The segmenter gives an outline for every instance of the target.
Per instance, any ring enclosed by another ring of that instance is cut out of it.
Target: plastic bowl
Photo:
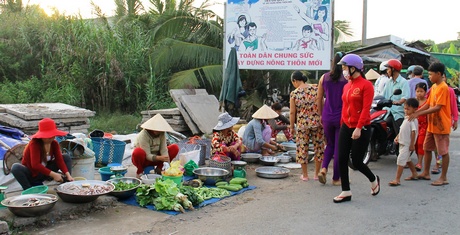
[[[176,183],[178,187],[179,186],[183,183],[182,182],[183,176],[170,176],[162,175],[162,179],[165,180],[169,179]]]
[[[98,172],[99,172],[101,176],[101,180],[104,181],[105,181],[109,180],[112,175],[115,175],[115,173],[110,170],[111,167],[109,166],[105,166],[107,167],[103,167],[99,168]],[[123,172],[119,173],[123,176],[128,172],[126,171]]]
[[[142,175],[141,178],[142,183],[145,184],[150,185],[155,183],[157,178],[161,178],[162,176],[158,174],[144,174],[146,175]]]
[[[21,194],[21,195],[34,194],[43,194],[47,193],[48,189],[48,186],[44,185],[38,185],[40,186],[35,186],[23,191]]]

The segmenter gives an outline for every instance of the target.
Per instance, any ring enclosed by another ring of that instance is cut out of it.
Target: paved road
[[[330,185],[330,173],[328,177],[328,185],[321,185],[316,181],[302,182],[298,179],[300,173],[299,169],[293,170],[289,178],[278,180],[269,180],[256,177],[252,165],[247,174],[251,185],[256,185],[257,189],[221,201],[195,211],[175,216],[170,216],[162,213],[120,204],[116,207],[86,216],[81,216],[72,221],[60,222],[50,227],[31,230],[26,232],[33,234],[190,234],[460,234],[460,225],[458,217],[460,205],[458,201],[460,197],[460,163],[458,159],[460,155],[460,131],[451,133],[451,163],[448,176],[450,185],[435,187],[430,185],[430,181],[402,181],[401,187],[390,187],[386,184],[394,178],[396,167],[396,156],[385,156],[377,162],[369,163],[370,168],[381,177],[382,185],[380,194],[374,197],[370,195],[370,184],[360,172],[351,172],[353,198],[351,202],[335,204],[331,201],[340,191],[340,187]],[[402,177],[408,176],[410,172],[406,170]],[[313,164],[308,166],[312,170]],[[435,175],[431,178],[436,179]]]

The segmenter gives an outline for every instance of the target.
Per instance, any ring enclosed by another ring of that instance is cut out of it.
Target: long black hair
[[[345,53],[341,52],[337,52],[334,57],[332,61],[332,63],[330,73],[331,80],[335,82],[338,81],[342,74],[342,66],[337,64],[342,58],[344,55],[345,57]]]

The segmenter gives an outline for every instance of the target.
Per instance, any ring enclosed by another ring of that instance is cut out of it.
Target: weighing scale
[[[122,178],[123,176],[123,174],[122,173],[127,171],[127,167],[123,166],[113,166],[109,169],[115,174],[110,177],[111,179],[118,178]]]
[[[245,167],[247,164],[247,162],[243,161],[231,161],[231,163],[233,166],[233,176],[236,177],[245,178],[246,176],[246,172]]]

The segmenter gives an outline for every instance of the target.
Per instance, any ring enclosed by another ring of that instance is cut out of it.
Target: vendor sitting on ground
[[[276,139],[277,135],[280,131],[283,131],[287,141],[293,141],[293,139],[292,135],[290,131],[290,122],[288,118],[281,114],[282,107],[284,107],[278,102],[274,102],[271,107],[278,115],[278,117],[271,119],[268,120],[268,124],[269,124],[272,130],[272,134],[271,137]]]
[[[233,160],[239,160],[241,155],[241,151],[243,147],[241,139],[237,134],[232,128],[238,122],[240,118],[232,117],[227,113],[223,113],[219,115],[217,125],[213,129],[213,133],[211,145],[212,145],[211,151],[211,155],[218,154],[225,155],[229,157]]]
[[[262,155],[266,156],[271,154],[278,149],[283,150],[282,146],[275,142],[271,138],[272,131],[270,125],[268,125],[267,120],[273,119],[279,116],[276,112],[266,105],[264,105],[260,108],[252,115],[253,119],[247,125],[243,135],[243,143],[247,149],[247,152],[256,153],[262,153]]]
[[[172,144],[168,146],[167,145],[165,132],[173,132],[173,130],[164,118],[159,113],[141,125],[143,129],[137,136],[134,145],[134,149],[132,153],[132,164],[137,167],[136,177],[139,178],[144,171],[145,167],[152,166],[156,167],[154,173],[161,174],[164,162],[170,162],[175,158],[179,151],[179,148],[177,144]]]
[[[71,171],[71,160],[70,156],[66,154],[62,154],[59,144],[55,139],[56,136],[64,136],[68,133],[57,129],[54,120],[49,118],[45,118],[38,122],[39,131],[32,136],[32,140],[29,142],[24,150],[23,157],[21,163],[15,163],[12,167],[11,172],[24,190],[34,186],[42,185],[44,181],[51,178],[55,181],[60,182],[64,182],[64,178],[62,174],[64,174],[66,181],[73,181],[70,171]]]

